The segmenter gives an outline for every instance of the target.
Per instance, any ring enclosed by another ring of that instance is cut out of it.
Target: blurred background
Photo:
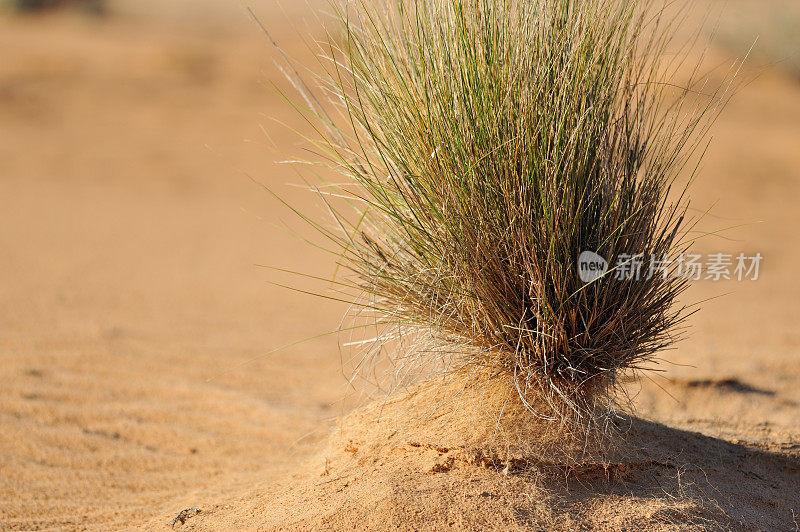
[[[0,5],[0,521],[0,528],[127,527],[153,519],[164,525],[179,510],[252,486],[277,482],[325,438],[332,418],[349,408],[336,337],[321,337],[245,363],[282,345],[336,329],[345,307],[268,284],[277,277],[257,263],[330,276],[334,263],[279,229],[292,216],[256,184],[262,181],[302,205],[313,205],[313,196],[287,185],[299,181],[291,167],[275,163],[302,148],[290,127],[304,127],[270,82],[288,91],[273,62],[277,54],[244,7],[251,7],[289,54],[309,64],[312,56],[304,41],[319,38],[327,2],[191,0],[1,0]],[[631,387],[642,416],[716,436],[753,441],[797,441],[800,395],[797,320],[800,208],[800,5],[796,0],[736,1],[703,3],[721,13],[708,59],[723,68],[752,49],[744,74],[747,81],[713,130],[714,138],[693,193],[696,209],[714,208],[707,229],[747,225],[697,244],[700,252],[763,253],[761,277],[757,282],[696,283],[689,302],[711,299],[693,320],[689,339],[664,356],[666,374]]]

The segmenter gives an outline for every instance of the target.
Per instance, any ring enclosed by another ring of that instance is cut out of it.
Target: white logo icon
[[[602,256],[590,251],[583,251],[578,258],[578,270],[579,278],[585,283],[590,283],[602,277],[608,271],[608,263]]]

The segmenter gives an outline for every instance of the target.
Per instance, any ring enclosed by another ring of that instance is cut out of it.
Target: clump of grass
[[[671,77],[684,66],[685,53],[664,60],[679,20],[635,0],[388,0],[351,2],[337,13],[342,31],[323,46],[320,62],[326,72],[309,85],[290,67],[289,76],[303,97],[296,107],[316,129],[311,160],[340,176],[332,182],[313,184],[333,222],[327,225],[303,215],[322,235],[339,262],[332,297],[353,302],[356,329],[370,322],[375,334],[361,341],[350,363],[354,374],[371,375],[382,364],[390,391],[422,377],[440,374],[457,375],[471,386],[508,386],[533,415],[582,429],[603,423],[621,375],[649,364],[657,352],[671,345],[687,313],[674,305],[687,281],[659,274],[636,281],[619,281],[614,271],[586,285],[579,280],[576,262],[581,251],[592,250],[614,263],[621,257],[643,253],[647,272],[650,257],[670,255],[688,246],[685,187],[675,182],[699,147],[727,87],[704,87],[693,77],[686,88],[676,88]]]

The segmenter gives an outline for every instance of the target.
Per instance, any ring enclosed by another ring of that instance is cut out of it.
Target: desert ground
[[[634,403],[629,434],[639,450],[615,465],[561,475],[563,480],[535,484],[525,475],[423,439],[389,442],[365,413],[346,417],[347,437],[331,431],[355,404],[340,370],[340,350],[335,336],[323,336],[273,352],[275,348],[336,329],[346,306],[274,286],[287,280],[261,264],[330,276],[334,262],[280,229],[292,215],[258,185],[261,181],[301,204],[313,204],[313,195],[289,185],[299,180],[270,146],[288,154],[301,148],[290,127],[302,127],[299,119],[269,85],[280,78],[273,63],[275,51],[237,3],[181,2],[164,7],[155,2],[115,5],[101,20],[68,11],[32,17],[0,14],[0,458],[0,530],[167,529],[183,509],[198,508],[174,529],[481,529],[556,528],[797,530],[800,522],[800,273],[800,208],[800,82],[792,74],[757,56],[749,63],[748,78],[713,129],[713,140],[691,193],[698,212],[714,205],[704,230],[738,227],[698,242],[698,251],[764,255],[758,281],[694,282],[686,302],[704,301],[685,340],[662,356],[661,372],[627,386]],[[299,3],[286,9],[264,0],[252,6],[283,46],[301,59],[310,56],[299,37],[315,36],[314,6]],[[724,65],[733,57],[731,48],[716,47],[711,56]]]

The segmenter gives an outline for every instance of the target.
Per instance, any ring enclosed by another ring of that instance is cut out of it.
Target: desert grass
[[[712,85],[696,70],[684,86],[675,85],[676,73],[687,68],[687,50],[672,39],[686,12],[672,6],[634,0],[364,0],[334,10],[337,24],[318,51],[320,75],[286,60],[283,69],[301,97],[286,96],[313,129],[308,141],[307,183],[317,195],[328,222],[289,206],[321,235],[314,244],[335,256],[338,267],[322,296],[351,303],[350,320],[341,330],[360,333],[344,345],[350,349],[344,364],[353,383],[363,378],[391,394],[421,380],[460,379],[462,390],[510,389],[529,416],[581,434],[608,429],[621,376],[648,367],[678,339],[690,309],[675,304],[688,281],[662,272],[626,282],[616,275],[640,254],[642,273],[658,266],[651,258],[673,257],[692,244],[687,193],[710,126],[729,94],[730,83]],[[576,263],[581,251],[598,252],[616,267],[589,284],[579,280]]]

